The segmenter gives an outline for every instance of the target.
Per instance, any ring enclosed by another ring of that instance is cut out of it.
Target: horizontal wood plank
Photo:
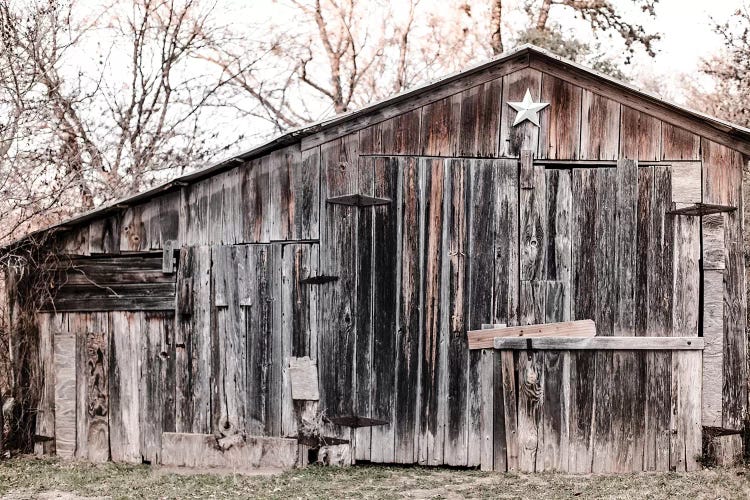
[[[297,440],[285,438],[237,435],[220,439],[210,434],[197,434],[164,432],[162,436],[162,465],[182,467],[217,468],[237,470],[250,470],[260,468],[291,468],[295,466],[297,458]]]
[[[555,337],[563,336],[568,337],[582,337],[580,338],[593,337],[596,335],[596,327],[594,321],[590,320],[575,321],[555,323],[526,325],[504,328],[494,328],[479,330],[468,331],[469,349],[482,349],[494,347],[494,339],[497,337],[522,337],[526,338]]]
[[[526,350],[530,343],[531,349],[544,350],[702,350],[704,346],[703,338],[689,337],[609,337],[575,338],[563,337],[523,338],[514,337],[510,338],[496,337],[494,343],[494,349]]]

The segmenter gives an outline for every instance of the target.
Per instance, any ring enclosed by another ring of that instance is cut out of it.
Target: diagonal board
[[[596,327],[594,321],[590,320],[579,320],[575,321],[528,325],[512,327],[469,331],[468,335],[469,349],[489,349],[494,348],[494,341],[495,337],[526,337],[530,338],[539,337],[557,337],[561,336],[583,338],[596,336]]]

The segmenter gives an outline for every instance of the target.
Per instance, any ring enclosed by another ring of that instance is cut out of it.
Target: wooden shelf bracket
[[[351,206],[364,207],[388,205],[391,204],[392,200],[387,198],[382,198],[359,194],[351,194],[329,198],[325,201],[331,204],[335,204]]]

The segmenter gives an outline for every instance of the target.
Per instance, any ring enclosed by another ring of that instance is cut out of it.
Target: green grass
[[[612,475],[514,474],[485,473],[473,470],[460,470],[439,468],[364,466],[341,468],[313,466],[276,475],[248,476],[229,474],[217,475],[174,473],[158,468],[112,464],[94,465],[85,463],[23,457],[0,462],[0,497],[17,498],[35,498],[46,492],[67,492],[82,496],[121,498],[262,498],[290,500],[300,498],[542,498],[681,498],[685,500],[708,498],[750,498],[750,468],[709,469],[692,473],[659,473]]]

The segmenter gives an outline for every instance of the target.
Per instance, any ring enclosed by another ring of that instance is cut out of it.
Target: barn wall
[[[175,334],[149,361],[160,370],[153,382],[163,386],[168,401],[157,420],[165,432],[293,436],[298,432],[300,414],[317,409],[291,400],[288,358],[310,356],[317,361],[320,391],[319,407],[328,417],[358,416],[387,421],[386,425],[352,429],[325,425],[326,435],[350,440],[353,460],[476,466],[490,461],[496,469],[511,468],[520,455],[509,419],[520,397],[506,380],[524,376],[527,361],[545,375],[539,415],[513,424],[534,435],[535,456],[522,469],[589,470],[601,458],[624,454],[626,462],[610,464],[612,470],[687,468],[695,465],[686,441],[669,442],[683,386],[702,380],[702,424],[740,430],[746,411],[745,267],[743,249],[742,153],[685,129],[686,122],[570,73],[531,62],[436,88],[434,94],[381,111],[381,118],[343,125],[338,137],[328,132],[104,218],[69,233],[62,251],[78,255],[159,250],[170,240],[179,251],[174,315],[163,316],[160,328]],[[705,336],[702,375],[692,360],[689,372],[679,372],[680,358],[672,353],[544,353],[527,360],[504,353],[469,351],[465,332],[490,322],[514,325],[595,318],[599,335]],[[522,99],[526,90],[551,106],[540,114],[541,126],[511,124],[516,113],[505,103]],[[701,201],[737,207],[733,212],[702,218],[666,215],[667,210]],[[385,206],[357,207],[327,201],[349,193],[393,200]],[[597,445],[581,450],[581,465],[561,465],[561,449],[585,444],[593,432]],[[549,399],[562,379],[577,389],[568,399]],[[664,446],[689,450],[681,457],[658,457]],[[298,283],[312,275],[336,278],[319,286]],[[634,437],[635,449],[619,450],[623,432]],[[626,388],[610,385],[627,374],[634,383]],[[555,405],[568,408],[567,424],[560,423]]]

